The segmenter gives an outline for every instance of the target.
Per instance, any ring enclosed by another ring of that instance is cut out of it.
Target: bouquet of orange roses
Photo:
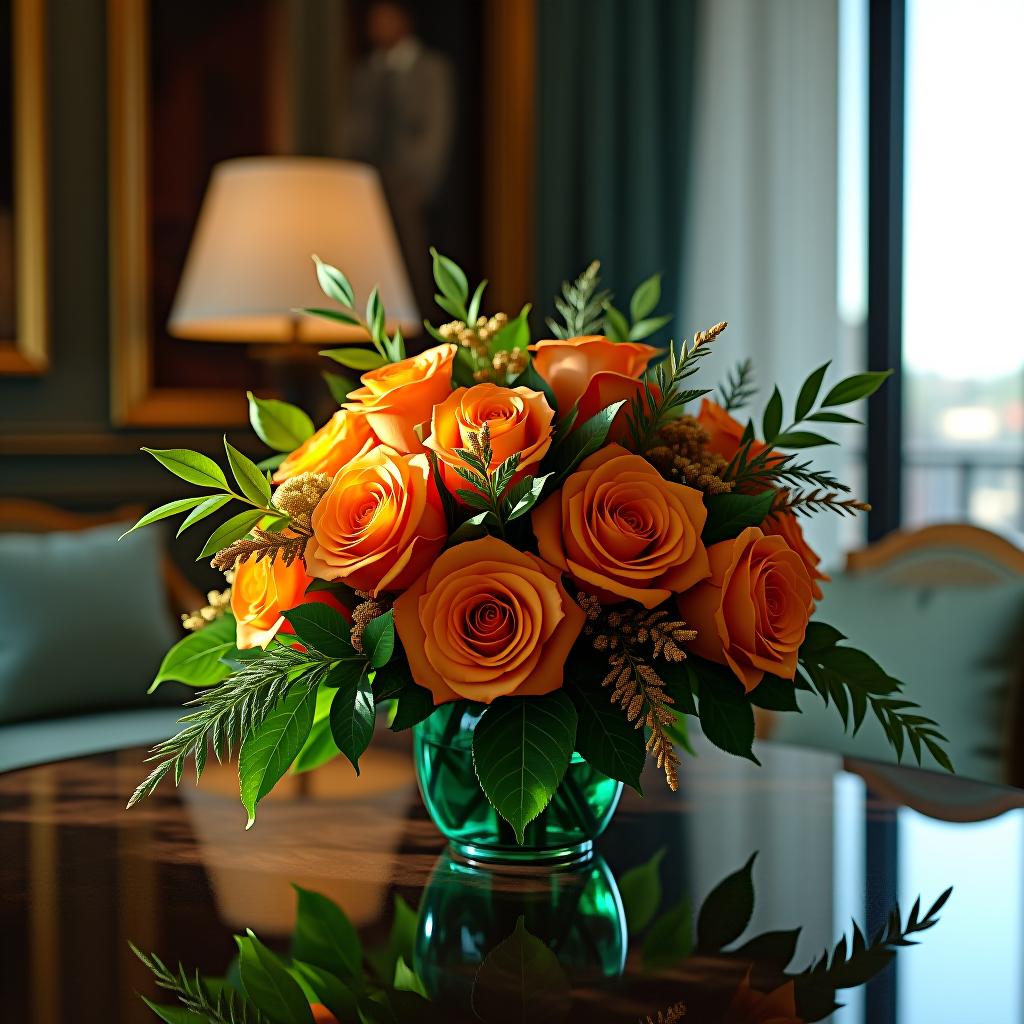
[[[252,427],[275,455],[258,465],[225,440],[230,478],[214,460],[189,450],[146,450],[169,470],[203,492],[151,511],[138,526],[187,511],[182,530],[230,505],[242,507],[218,526],[199,554],[227,573],[232,588],[185,622],[193,631],[169,652],[153,686],[172,679],[201,688],[177,735],[154,748],[155,769],[131,798],[135,804],[171,772],[177,782],[190,758],[201,775],[209,750],[222,759],[239,746],[240,789],[251,825],[257,805],[283,775],[343,754],[357,770],[385,705],[391,730],[416,727],[419,777],[428,807],[446,834],[480,848],[488,828],[499,845],[575,846],[604,827],[623,783],[637,787],[648,754],[676,789],[687,716],[695,716],[709,742],[753,761],[754,708],[796,713],[799,693],[831,703],[854,730],[871,710],[899,754],[906,746],[950,768],[937,726],[900,695],[900,683],[815,616],[825,578],[797,517],[824,510],[850,515],[867,507],[798,452],[830,442],[817,426],[857,422],[837,409],[873,394],[887,374],[861,373],[825,387],[828,363],[810,373],[789,412],[776,387],[757,426],[732,415],[754,396],[749,365],[741,365],[711,399],[691,382],[727,325],[720,323],[680,346],[645,343],[664,327],[658,276],[639,285],[624,313],[599,286],[596,263],[562,291],[547,340],[531,341],[528,305],[515,317],[481,314],[486,281],[473,290],[457,264],[433,252],[438,305],[454,320],[429,331],[437,345],[409,358],[400,331],[389,333],[379,295],[372,293],[362,318],[345,275],[317,260],[318,281],[334,307],[302,311],[364,328],[371,345],[323,353],[362,375],[360,387],[330,379],[341,408],[317,431],[304,411],[283,402],[249,396]]]

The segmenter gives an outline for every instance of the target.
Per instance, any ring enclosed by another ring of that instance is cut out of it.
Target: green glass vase
[[[511,826],[498,815],[480,789],[472,761],[472,734],[486,707],[457,701],[444,706],[414,728],[414,748],[417,779],[428,813],[439,830],[449,839],[456,854],[471,863],[498,863],[536,865],[559,865],[586,860],[591,854],[593,841],[604,831],[613,815],[622,792],[622,784],[602,774],[574,753],[560,786],[541,815],[525,827],[525,843],[519,846]]]
[[[447,850],[437,862],[420,903],[414,951],[415,969],[435,1003],[453,1012],[453,1019],[463,1019],[470,1008],[484,1019],[494,1019],[485,1009],[496,1004],[511,1009],[525,1004],[537,1005],[537,989],[543,989],[554,1005],[574,987],[593,988],[619,979],[625,966],[629,935],[618,887],[605,861],[597,854],[584,863],[557,870],[532,871],[525,883],[521,868],[478,867],[462,862]],[[509,971],[510,964],[520,965],[521,971]]]

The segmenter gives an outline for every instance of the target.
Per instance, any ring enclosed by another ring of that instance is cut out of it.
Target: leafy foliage
[[[638,730],[608,701],[606,691],[588,682],[573,681],[566,688],[576,708],[578,719],[575,744],[576,751],[597,770],[642,792],[640,778],[646,758],[646,751],[643,730]]]
[[[164,657],[149,692],[153,693],[164,681],[175,681],[196,687],[206,687],[214,685],[226,677],[231,671],[223,659],[236,652],[235,641],[236,625],[233,615],[226,614],[200,630],[189,634],[173,646]]]
[[[745,406],[757,392],[753,377],[753,362],[749,358],[742,361],[732,370],[728,374],[724,383],[718,385],[719,403],[727,412],[733,412]]]
[[[600,289],[599,262],[594,260],[573,283],[563,282],[561,295],[554,300],[555,307],[561,318],[561,322],[549,317],[546,322],[553,338],[564,339],[599,334],[604,320],[604,304],[610,297],[609,291]]]
[[[606,334],[611,340],[621,342],[632,341],[637,342],[649,337],[667,325],[672,319],[672,315],[651,316],[660,300],[661,294],[661,274],[655,274],[639,284],[631,296],[629,319],[614,306],[609,299],[604,302],[605,314],[604,326]]]
[[[247,394],[250,422],[257,435],[269,447],[278,452],[290,452],[299,446],[313,434],[315,428],[310,418],[304,411],[289,403],[274,399],[259,399],[250,390]]]
[[[900,761],[908,744],[918,764],[922,763],[923,748],[945,770],[953,773],[953,766],[943,746],[948,741],[933,720],[917,713],[920,709],[914,702],[901,698],[902,683],[888,675],[870,656],[854,648],[840,644],[846,638],[831,626],[813,620],[808,626],[804,642],[800,649],[797,685],[819,695],[827,705],[832,702],[841,716],[844,726],[855,734],[863,721],[870,706]]]
[[[759,763],[752,750],[755,731],[755,723],[751,701],[729,669],[690,654],[686,664],[692,687],[698,694],[698,712],[702,730],[709,741],[728,753]]]

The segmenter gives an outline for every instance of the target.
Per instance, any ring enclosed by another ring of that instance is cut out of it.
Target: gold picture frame
[[[0,375],[41,375],[50,368],[49,348],[47,174],[45,63],[45,5],[42,0],[11,0],[11,67],[13,94],[13,140],[14,220],[13,241],[15,288],[15,330],[13,338],[0,338]]]

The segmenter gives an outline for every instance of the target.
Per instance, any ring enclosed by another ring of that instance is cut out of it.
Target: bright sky
[[[957,378],[1002,376],[1024,368],[1024,0],[907,0],[907,51],[905,219],[904,355],[908,368]]]

